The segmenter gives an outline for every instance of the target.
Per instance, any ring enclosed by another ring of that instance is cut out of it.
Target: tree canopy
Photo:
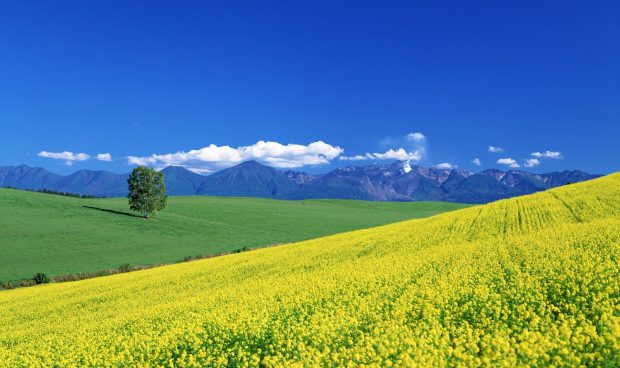
[[[163,172],[159,172],[152,168],[148,168],[143,166],[139,166],[134,169],[128,179],[128,186],[129,192],[128,197],[130,209],[138,212],[142,214],[147,220],[150,215],[164,209],[167,203],[167,198]]]

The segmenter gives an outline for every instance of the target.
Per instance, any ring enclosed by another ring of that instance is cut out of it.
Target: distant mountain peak
[[[170,166],[163,169],[167,190],[170,195],[213,195],[262,197],[288,199],[328,198],[394,201],[430,200],[475,203],[481,203],[535,192],[570,183],[588,180],[599,176],[576,170],[568,170],[544,174],[537,174],[519,170],[504,171],[496,169],[490,169],[477,173],[459,169],[443,169],[413,165],[407,161],[398,161],[388,164],[374,163],[364,166],[349,166],[335,169],[325,174],[317,175],[289,170],[284,172],[251,159],[205,177],[180,166]],[[42,168],[20,165],[0,167],[0,186],[10,186],[23,189],[44,189],[100,196],[126,196],[128,174],[117,174],[105,171],[80,170],[65,176],[54,174]]]
[[[242,162],[235,166],[244,167],[269,167],[271,166],[265,165],[255,160],[248,160]]]
[[[191,170],[188,169],[182,166],[174,165],[170,165],[172,166],[168,166],[161,170],[161,172],[167,173],[174,172],[193,173],[193,174],[200,175]]]
[[[204,179],[206,177],[181,166],[169,166],[160,171],[163,173],[167,192],[173,195],[195,195],[198,188]]]

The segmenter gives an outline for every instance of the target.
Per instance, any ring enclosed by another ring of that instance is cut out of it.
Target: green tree
[[[140,165],[133,170],[128,180],[129,193],[128,197],[130,209],[138,212],[142,214],[148,220],[149,215],[165,208],[167,201],[166,191],[163,173],[157,171]]]

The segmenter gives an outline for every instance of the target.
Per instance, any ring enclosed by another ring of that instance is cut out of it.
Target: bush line
[[[67,192],[56,191],[48,189],[22,189],[11,186],[3,186],[4,189],[20,190],[32,192],[36,192],[46,194],[56,195],[76,198],[89,199],[105,198],[105,197],[90,195],[83,195],[75,193]]]
[[[35,274],[32,278],[13,281],[0,281],[0,290],[6,290],[34,286],[46,283],[57,283],[77,281],[99,277],[149,269],[162,266],[211,258],[250,251],[258,248],[243,247],[232,251],[216,253],[204,255],[186,256],[181,260],[176,262],[141,265],[137,265],[123,264],[116,268],[102,270],[91,272],[86,272],[53,276],[48,276],[42,273]],[[274,246],[279,244],[274,244]]]

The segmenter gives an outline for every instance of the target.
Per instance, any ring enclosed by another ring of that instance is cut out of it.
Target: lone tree
[[[134,169],[128,179],[128,186],[129,192],[128,196],[129,204],[131,210],[140,212],[147,220],[150,214],[153,214],[160,210],[164,209],[166,205],[167,199],[163,173],[157,171],[151,168],[140,166]]]

